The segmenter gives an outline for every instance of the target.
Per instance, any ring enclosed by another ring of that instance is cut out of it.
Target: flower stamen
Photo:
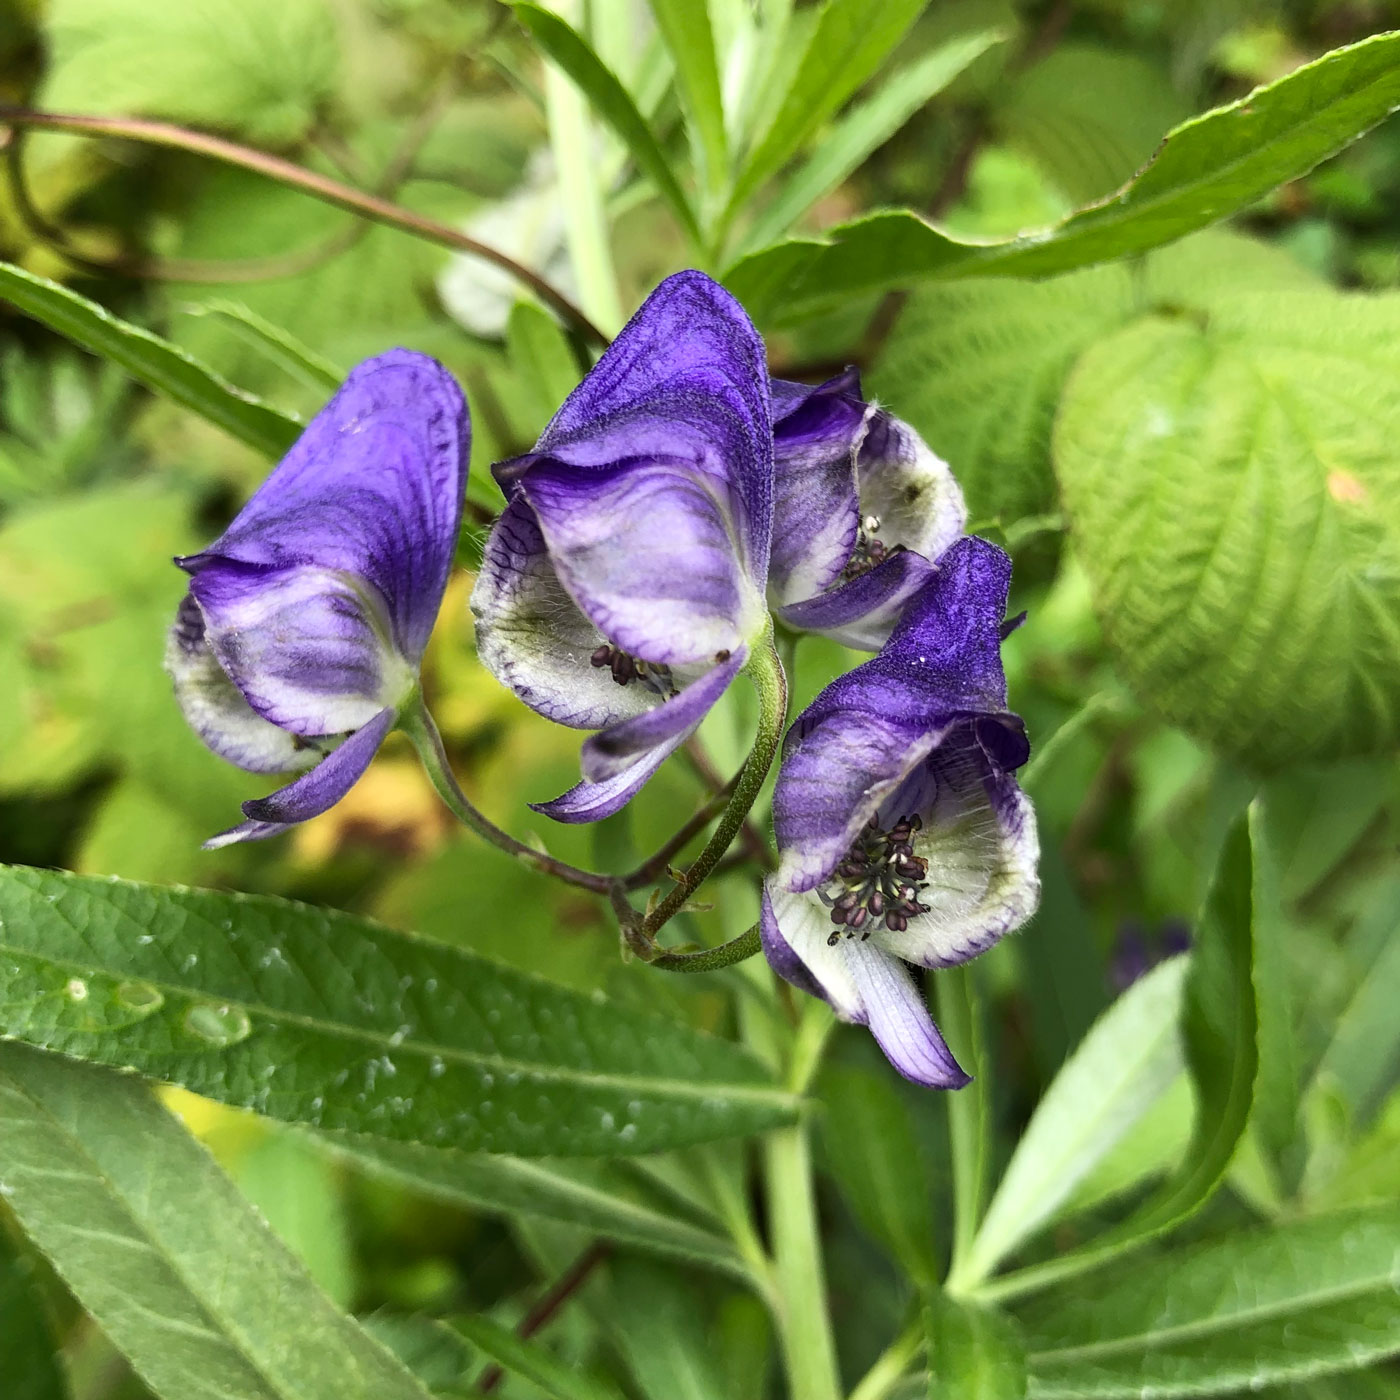
[[[878,516],[868,515],[861,519],[856,543],[841,575],[841,581],[848,582],[865,574],[906,548],[902,545],[888,546],[877,536],[882,524]]]
[[[609,668],[615,683],[624,687],[639,679],[666,699],[677,694],[670,668],[664,664],[650,663],[634,656],[611,644],[603,643],[594,650],[590,657],[590,665],[596,669]]]
[[[828,937],[828,946],[837,946],[843,935],[852,939],[858,932],[862,941],[880,929],[903,933],[910,919],[931,910],[917,898],[927,887],[927,861],[913,854],[912,837],[923,827],[919,815],[903,816],[887,831],[881,828],[876,817],[872,817],[835,870],[832,880],[818,895],[831,911],[831,920],[837,927]]]

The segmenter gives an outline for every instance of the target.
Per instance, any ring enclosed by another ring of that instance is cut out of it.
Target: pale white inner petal
[[[860,509],[863,517],[872,517],[879,522],[876,533],[887,548],[902,546],[935,561],[962,533],[966,522],[966,508],[962,493],[947,463],[937,456],[914,430],[899,420],[889,420],[880,458],[872,458],[868,439],[859,462]]]

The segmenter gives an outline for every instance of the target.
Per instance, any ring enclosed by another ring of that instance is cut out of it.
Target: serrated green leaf
[[[1047,1090],[1025,1130],[983,1220],[966,1262],[967,1275],[976,1281],[989,1276],[999,1263],[1051,1218],[1085,1178],[1129,1135],[1179,1076],[1184,1064],[1178,1025],[1188,960],[1174,957],[1136,982],[1098,1019]]]
[[[756,1130],[792,1119],[796,1101],[766,1081],[762,1068],[738,1047],[594,996],[584,996],[457,949],[398,933],[345,914],[268,898],[139,885],[8,866],[0,877],[0,1036],[170,1081],[211,1098],[292,1122],[432,1145],[522,1154],[629,1155]]]
[[[942,1295],[930,1298],[924,1305],[930,1367],[927,1395],[932,1400],[956,1396],[958,1400],[1023,1400],[1027,1393],[1027,1365],[1024,1346],[1010,1317],[993,1310]]]
[[[285,144],[303,137],[336,87],[339,63],[335,22],[325,0],[188,0],[174,5],[164,0],[52,0],[47,8],[46,31],[52,51],[42,104],[54,110],[147,115],[234,129],[260,141]]]
[[[301,432],[302,423],[226,382],[194,357],[150,332],[117,318],[105,309],[58,284],[6,263],[0,263],[0,298],[80,346],[117,364],[149,388],[194,412],[269,457],[280,457]]]
[[[137,1081],[14,1045],[0,1047],[0,1186],[22,1227],[154,1392],[168,1400],[295,1400],[334,1395],[349,1400],[427,1400],[427,1393],[399,1363],[330,1303],[205,1152]]]
[[[731,208],[740,208],[766,181],[776,174],[879,68],[916,19],[928,0],[886,0],[874,7],[865,0],[826,0],[818,15],[795,74],[772,121],[745,160],[731,200]]]
[[[674,61],[677,88],[688,119],[696,164],[701,173],[703,186],[712,193],[720,190],[729,172],[729,158],[718,60],[707,0],[647,0]]]
[[[321,1148],[359,1169],[452,1204],[485,1211],[533,1216],[575,1226],[610,1239],[743,1277],[747,1274],[731,1243],[724,1237],[654,1208],[609,1164],[529,1160],[498,1154],[472,1154],[348,1135],[322,1134],[316,1140]]]
[[[1066,388],[1054,441],[1056,470],[1108,641],[1124,674],[1145,704],[1216,749],[1260,767],[1281,767],[1303,759],[1371,752],[1392,745],[1400,731],[1400,463],[1393,451],[1400,415],[1394,380],[1400,371],[1400,298],[1283,291],[1220,300],[1205,317],[1160,315],[1135,323],[1087,352]]]
[[[543,50],[564,71],[589,100],[595,113],[613,129],[682,225],[698,241],[701,234],[692,208],[655,136],[623,84],[576,31],[563,20],[538,5],[512,0],[514,12]]]
[[[1396,1249],[1400,1234],[1400,1206],[1388,1206],[1293,1222],[1269,1230],[1238,1233],[1194,1247],[1124,1263],[1077,1286],[1064,1284],[1045,1303],[1017,1310],[1026,1335],[1032,1400],[1137,1400],[1145,1393],[1162,1398],[1229,1394],[1291,1379],[1353,1370],[1400,1351],[1400,1296],[1395,1287]]]
[[[1242,291],[1306,286],[1316,281],[1299,263],[1269,244],[1222,230],[1211,230],[1149,255],[1139,264],[1086,269],[1037,283],[974,279],[924,286],[913,293],[871,371],[869,386],[895,413],[909,421],[955,470],[973,517],[1011,522],[1050,508],[1056,495],[1050,448],[1054,417],[1072,367],[1085,349],[1156,305],[1207,308],[1222,297]]]
[[[58,1360],[58,1344],[52,1332],[26,1260],[11,1245],[0,1228],[0,1376],[5,1378],[6,1400],[68,1400],[69,1391]]]
[[[760,322],[800,318],[834,302],[923,279],[974,276],[1037,276],[1066,271],[1152,249],[1229,216],[1278,185],[1299,176],[1383,119],[1400,103],[1400,31],[1378,35],[1334,51],[1234,103],[1211,111],[1170,131],[1152,164],[1111,198],[1085,208],[1049,230],[1002,242],[975,243],[958,240],[908,210],[878,211],[832,229],[823,239],[786,242],[743,258],[724,275],[726,284]]]
[[[745,236],[745,247],[762,247],[779,238],[810,207],[854,172],[872,152],[885,142],[921,108],[991,46],[1005,38],[998,30],[958,36],[893,74],[876,88],[870,97],[844,115],[826,135],[814,153],[785,183]]]
[[[504,1369],[525,1378],[537,1386],[552,1400],[620,1400],[619,1393],[610,1385],[554,1357],[541,1346],[522,1339],[509,1329],[485,1316],[452,1318],[451,1326]]]

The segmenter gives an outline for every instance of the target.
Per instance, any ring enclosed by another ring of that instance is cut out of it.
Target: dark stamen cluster
[[[843,582],[858,578],[876,567],[895,554],[904,551],[904,545],[887,546],[877,536],[881,523],[878,517],[869,514],[861,520],[856,543],[841,575]]]
[[[637,680],[645,682],[665,697],[676,693],[669,666],[645,662],[615,646],[605,643],[596,648],[590,656],[590,664],[596,669],[609,668],[615,683],[624,687]]]
[[[911,837],[922,828],[921,819],[917,815],[901,817],[892,829],[884,831],[873,816],[833,874],[833,880],[819,896],[831,909],[831,921],[839,927],[828,936],[828,946],[835,946],[843,936],[854,937],[859,932],[862,942],[881,927],[897,933],[906,930],[909,919],[930,909],[917,898],[927,886],[927,861],[914,855]]]

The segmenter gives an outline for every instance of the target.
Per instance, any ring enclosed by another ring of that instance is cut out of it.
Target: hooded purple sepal
[[[917,1082],[948,1088],[965,1082],[902,964],[936,968],[968,960],[1029,919],[1038,904],[1038,841],[1033,811],[1012,775],[1030,753],[1020,718],[1008,711],[998,640],[1009,586],[1010,562],[1001,551],[977,538],[963,538],[944,554],[929,582],[918,592],[878,656],[827,686],[787,733],[773,801],[780,867],[766,884],[762,933],[765,951],[777,972],[805,990],[816,989],[844,1019],[869,1026],[896,1069]]]
[[[537,809],[563,821],[590,821],[619,809],[695,726],[736,673],[747,648],[768,623],[764,597],[772,530],[772,432],[765,348],[741,307],[717,284],[699,272],[684,272],[661,284],[557,413],[532,452],[493,469],[509,500],[488,541],[472,600],[480,658],[492,673],[535,710],[559,723],[603,731],[584,748],[584,784]]]
[[[857,649],[878,650],[910,599],[928,578],[930,566],[961,535],[967,518],[962,495],[948,467],[909,426],[863,398],[857,370],[848,369],[818,387],[773,380],[775,493],[773,562],[769,578],[769,597],[784,622],[793,629],[821,632]]]
[[[252,820],[213,839],[216,845],[271,835],[332,806],[361,774],[417,682],[418,668],[444,594],[460,523],[471,431],[465,401],[446,369],[424,355],[395,349],[358,365],[219,539],[203,552],[176,560],[192,579],[168,642],[166,664],[186,718],[211,750],[254,772],[276,772],[321,765],[271,797],[244,805]]]

